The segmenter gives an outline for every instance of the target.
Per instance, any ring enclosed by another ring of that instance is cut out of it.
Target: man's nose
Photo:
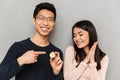
[[[44,24],[47,25],[49,24],[49,22],[47,18],[44,20]]]

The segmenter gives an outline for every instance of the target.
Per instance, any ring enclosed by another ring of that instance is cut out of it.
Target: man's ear
[[[35,18],[32,18],[32,21],[35,26]]]

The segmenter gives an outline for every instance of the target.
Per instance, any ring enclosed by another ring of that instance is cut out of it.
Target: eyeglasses
[[[52,17],[48,17],[40,16],[35,17],[38,19],[38,23],[45,22],[46,20],[50,23],[53,23],[54,22],[54,18]]]

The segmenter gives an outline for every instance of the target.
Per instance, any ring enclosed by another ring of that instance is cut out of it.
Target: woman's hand
[[[95,62],[95,59],[94,59],[96,47],[98,43],[98,40],[96,43],[95,41],[92,47],[91,47],[88,54],[84,60],[86,63],[90,63],[88,62],[92,63]]]
[[[96,62],[95,61],[95,53],[96,47],[98,43],[99,42],[94,42],[94,43],[89,52],[91,54],[90,59],[90,63]]]

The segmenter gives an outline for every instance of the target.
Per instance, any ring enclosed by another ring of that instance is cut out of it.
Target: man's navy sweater
[[[63,60],[62,52],[59,48],[55,47],[51,42],[48,46],[44,47],[42,47],[38,46],[32,42],[31,42],[30,38],[27,39],[19,42],[15,42],[9,49],[6,56],[5,57],[0,65],[0,80],[8,80],[14,76],[15,76],[15,80],[63,80],[63,74],[61,69],[61,71],[58,75],[54,75],[52,69],[50,65],[49,58],[50,60],[49,56],[49,53],[52,51],[58,51],[60,54],[60,56]],[[19,67],[17,60],[17,58],[21,56],[22,55],[27,51],[30,51],[28,50],[41,51],[45,51],[46,53],[47,54],[39,55],[38,60],[36,63],[23,65],[22,67]]]

